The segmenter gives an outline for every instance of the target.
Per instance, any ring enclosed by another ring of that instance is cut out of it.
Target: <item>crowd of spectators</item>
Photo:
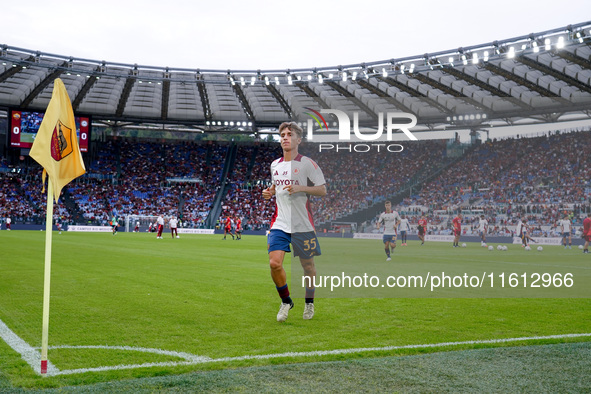
[[[318,145],[305,142],[299,151],[316,161],[322,169],[327,183],[328,196],[311,199],[317,224],[331,222],[390,198],[409,186],[413,186],[407,197],[398,203],[397,209],[408,216],[412,225],[425,213],[434,231],[447,231],[452,216],[461,211],[472,213],[465,220],[467,230],[473,229],[476,214],[484,213],[493,230],[501,234],[509,231],[518,213],[540,232],[552,233],[552,225],[567,213],[578,226],[581,217],[591,209],[591,131],[554,133],[550,136],[489,141],[477,146],[452,164],[445,141],[422,141],[405,143],[403,152],[392,153],[387,151],[362,153],[332,150],[319,152]],[[221,216],[240,216],[246,229],[266,229],[275,209],[274,202],[262,199],[262,190],[270,185],[270,163],[282,154],[278,143],[238,143],[233,163],[223,183],[223,170],[232,148],[231,142],[174,143],[137,141],[125,139],[110,139],[96,144],[91,157],[87,157],[87,173],[67,186],[67,195],[73,204],[66,204],[63,197],[56,207],[56,218],[70,223],[80,214],[85,222],[104,224],[114,215],[163,215],[180,217],[186,227],[201,227],[213,207],[217,193],[221,194]],[[23,177],[8,171],[0,172],[0,208],[3,217],[9,216],[18,222],[45,215],[45,196],[39,192],[40,170]],[[7,160],[1,159],[0,168],[8,168]]]

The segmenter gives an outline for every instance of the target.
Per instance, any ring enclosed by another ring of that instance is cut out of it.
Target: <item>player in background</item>
[[[137,221],[134,229],[134,232],[139,232],[140,230],[140,223],[141,222]]]
[[[420,245],[424,245],[425,239],[425,235],[427,231],[427,221],[424,215],[423,215],[419,221],[417,226],[418,232],[418,238],[422,241]]]
[[[164,217],[163,219],[162,215],[159,215],[156,222],[157,226],[157,239],[162,239],[162,234],[164,226]]]
[[[8,216],[5,220],[6,230],[11,231],[11,218],[9,217]]]
[[[62,224],[60,219],[56,219],[56,226],[58,230],[59,234],[63,233],[62,232]]]
[[[237,216],[236,215],[234,219],[235,227],[236,240],[241,240],[242,228],[242,220]]]
[[[176,234],[176,237],[177,239],[181,237],[178,236],[177,225],[178,227],[178,221],[176,217],[174,216],[173,215],[169,221],[169,225],[171,232],[172,238],[174,239]]]
[[[585,242],[584,247],[583,253],[589,253],[588,246],[589,248],[589,244],[591,241],[591,212],[587,214],[587,219],[586,217],[583,221],[583,238]]]
[[[572,224],[568,216],[569,215],[565,215],[563,220],[560,221],[559,224],[561,226],[562,240],[562,245],[563,243],[565,250],[567,247],[567,237],[568,239],[568,245],[569,249],[572,249],[572,240],[571,236]]]
[[[520,237],[522,241],[522,247],[524,247],[528,246],[527,225],[525,217],[523,220],[520,217],[516,228],[516,236]]]
[[[401,217],[399,228],[401,239],[401,245],[403,246],[407,246],[407,233],[410,229],[410,224],[408,220],[404,214]]]
[[[118,222],[117,216],[115,215],[114,215],[111,221],[112,229],[112,234],[115,235],[117,234],[117,229],[119,225]]]
[[[290,295],[287,283],[286,274],[283,264],[285,254],[291,252],[290,243],[294,250],[293,257],[299,257],[304,273],[303,279],[306,286],[303,319],[308,320],[314,316],[314,307],[315,281],[316,271],[314,257],[321,255],[321,250],[315,231],[309,199],[311,195],[321,197],[326,195],[325,180],[321,169],[314,161],[307,157],[299,154],[299,146],[302,140],[303,129],[294,122],[284,122],[279,127],[280,141],[284,156],[273,161],[271,165],[271,173],[272,185],[268,188],[264,189],[262,193],[264,199],[268,200],[275,196],[275,211],[271,223],[271,228],[267,237],[270,269],[272,278],[282,302],[277,317],[277,321],[282,322],[287,319],[289,311],[294,305]]]
[[[455,247],[459,247],[459,242],[461,234],[462,214],[460,213],[452,220],[453,226],[453,233],[454,237],[453,246]]]
[[[224,235],[223,240],[226,240],[226,235],[229,234],[231,235],[233,240],[235,239],[234,235],[232,232],[232,220],[230,215],[228,215],[225,222],[224,229]]]
[[[385,201],[385,211],[380,216],[377,222],[377,228],[379,232],[382,222],[384,226],[383,241],[387,257],[386,261],[391,261],[391,252],[393,252],[396,247],[397,229],[400,224],[401,220],[400,216],[397,211],[392,211],[392,206],[390,201]]]
[[[481,244],[482,248],[487,246],[486,241],[486,235],[488,231],[488,222],[485,218],[485,215],[481,215],[479,221],[479,234],[481,238]]]

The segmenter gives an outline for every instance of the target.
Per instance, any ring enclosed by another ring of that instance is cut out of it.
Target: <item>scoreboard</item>
[[[11,110],[9,123],[10,135],[10,146],[16,148],[31,148],[44,116],[44,112],[21,110]],[[76,133],[81,152],[87,152],[89,144],[91,128],[91,120],[89,116],[75,116],[76,128]]]

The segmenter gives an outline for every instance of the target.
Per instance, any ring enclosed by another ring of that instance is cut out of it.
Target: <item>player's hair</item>
[[[295,122],[283,122],[279,127],[279,133],[281,133],[286,128],[291,131],[295,133],[298,137],[299,138],[303,138],[303,129]]]
[[[391,201],[385,201],[385,205],[390,204],[391,206]]]

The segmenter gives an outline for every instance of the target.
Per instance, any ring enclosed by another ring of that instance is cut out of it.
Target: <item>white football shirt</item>
[[[560,221],[560,225],[562,229],[563,232],[570,232],[571,230],[571,224],[570,220],[564,219]]]
[[[384,212],[379,216],[378,222],[384,224],[384,233],[382,234],[389,235],[397,235],[396,227],[396,223],[400,218],[398,211],[393,211],[389,213]]]
[[[289,185],[316,186],[320,186],[325,184],[325,180],[322,172],[319,166],[312,160],[305,156],[298,154],[292,161],[286,161],[282,158],[276,159],[271,165],[271,173],[272,181],[275,186],[276,208],[271,224],[271,229],[276,229],[281,230],[287,233],[297,233],[314,231],[314,224],[309,199],[309,195],[303,192],[291,194],[283,188]]]
[[[399,230],[402,231],[409,231],[410,229],[410,225],[408,219],[404,218],[403,220],[402,218],[399,226]]]
[[[488,226],[488,221],[485,219],[479,219],[479,231],[484,232],[485,232]]]

